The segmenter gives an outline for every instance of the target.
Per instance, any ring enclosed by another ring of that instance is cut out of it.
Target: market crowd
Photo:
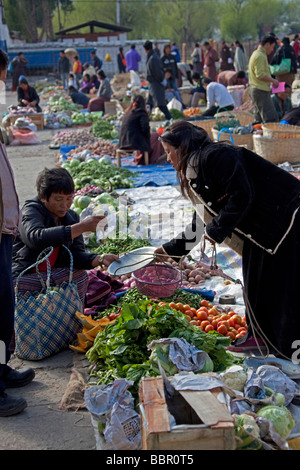
[[[295,36],[293,42],[286,36],[280,42],[274,34],[263,37],[249,58],[242,43],[236,40],[230,47],[224,40],[219,48],[213,41],[197,42],[191,54],[191,65],[182,64],[180,51],[175,42],[165,45],[162,51],[150,39],[143,43],[146,60],[146,79],[149,85],[147,100],[138,94],[133,97],[124,115],[119,142],[119,149],[140,151],[135,161],[142,164],[145,153],[150,154],[150,162],[159,162],[162,155],[173,165],[178,177],[182,194],[195,205],[203,203],[212,219],[206,226],[205,236],[212,245],[224,242],[237,229],[243,242],[243,271],[246,293],[262,329],[266,332],[279,355],[291,356],[291,346],[299,329],[299,319],[295,314],[299,305],[299,274],[298,265],[300,220],[299,216],[300,182],[288,173],[246,149],[227,144],[212,142],[205,130],[184,120],[166,127],[161,136],[150,131],[149,116],[154,107],[158,107],[168,121],[172,118],[168,104],[174,99],[183,107],[198,106],[201,99],[206,105],[203,117],[215,116],[219,109],[233,110],[236,106],[229,87],[240,86],[249,91],[256,123],[286,121],[286,114],[292,112],[291,89],[299,63],[299,38]],[[4,144],[0,143],[0,219],[2,224],[0,250],[0,299],[2,307],[0,314],[0,339],[6,346],[6,360],[0,364],[0,416],[11,416],[26,408],[25,400],[7,394],[5,389],[27,385],[35,378],[33,368],[16,371],[8,365],[13,346],[16,299],[14,289],[21,273],[28,270],[19,286],[20,293],[37,292],[41,277],[47,279],[47,262],[41,265],[38,273],[32,269],[44,249],[50,246],[54,247],[48,260],[52,271],[52,285],[57,287],[69,279],[70,269],[69,250],[74,260],[74,278],[77,284],[80,301],[84,304],[91,272],[97,277],[97,281],[107,281],[101,275],[101,268],[119,261],[118,255],[109,254],[104,256],[86,252],[83,233],[94,232],[105,216],[90,216],[83,220],[71,209],[75,188],[73,179],[65,168],[46,169],[37,175],[36,192],[20,211],[13,173]],[[105,105],[113,95],[110,81],[103,69],[103,62],[93,50],[90,63],[81,64],[79,57],[74,55],[72,62],[61,50],[58,66],[62,86],[74,102],[81,105],[89,111],[105,111]],[[26,78],[26,60],[21,52],[12,62],[13,90],[17,91],[19,106],[30,106],[40,111],[38,95]],[[157,249],[156,255],[182,256],[189,254],[186,245],[191,226],[197,232],[197,210],[190,226],[182,235]],[[133,44],[127,53],[120,47],[118,54],[119,73],[132,72],[138,74],[142,57]],[[190,103],[184,105],[180,92],[180,86],[184,78],[191,83]],[[9,63],[7,55],[0,50],[0,79],[5,82]],[[271,73],[270,66],[281,65],[283,58],[290,59],[290,66],[284,74]],[[277,282],[284,270],[288,274],[281,280],[284,292],[278,300]]]

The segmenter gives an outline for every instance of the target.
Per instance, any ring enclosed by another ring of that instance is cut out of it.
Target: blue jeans
[[[69,73],[61,73],[61,78],[64,90],[68,90],[68,83],[69,77]]]
[[[0,244],[0,306],[1,304],[0,313],[0,339],[1,343],[0,348],[1,355],[0,356],[0,391],[5,389],[5,385],[3,381],[3,376],[8,370],[8,366],[6,365],[10,358],[10,353],[9,348],[13,336],[14,328],[15,295],[14,290],[12,276],[12,258],[13,236],[3,234]],[[5,345],[6,358],[3,358],[2,348],[3,342]]]

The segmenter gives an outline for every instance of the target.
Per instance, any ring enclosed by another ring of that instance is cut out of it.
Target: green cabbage
[[[238,415],[234,414],[233,417],[235,421],[236,450],[258,450],[262,448],[262,446],[258,439],[260,438],[260,431],[258,426],[255,420],[251,415],[245,414]]]
[[[284,406],[269,405],[260,409],[257,413],[257,415],[266,419],[267,419],[273,423],[275,431],[284,439],[287,439],[291,432],[294,427],[295,427],[296,423],[289,410]]]

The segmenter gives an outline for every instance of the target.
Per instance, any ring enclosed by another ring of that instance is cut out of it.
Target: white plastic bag
[[[169,110],[172,109],[176,109],[180,111],[182,110],[182,105],[174,96],[170,102],[169,102],[167,106]]]
[[[136,71],[131,70],[130,72],[130,76],[131,86],[134,87],[141,87],[141,81],[139,76]]]

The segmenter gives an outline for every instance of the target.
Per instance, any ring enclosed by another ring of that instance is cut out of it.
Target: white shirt
[[[215,82],[212,82],[208,84],[207,89],[207,108],[209,108],[213,106],[222,107],[222,108],[228,106],[235,106],[235,104],[234,100],[229,92],[225,86],[219,83]]]

